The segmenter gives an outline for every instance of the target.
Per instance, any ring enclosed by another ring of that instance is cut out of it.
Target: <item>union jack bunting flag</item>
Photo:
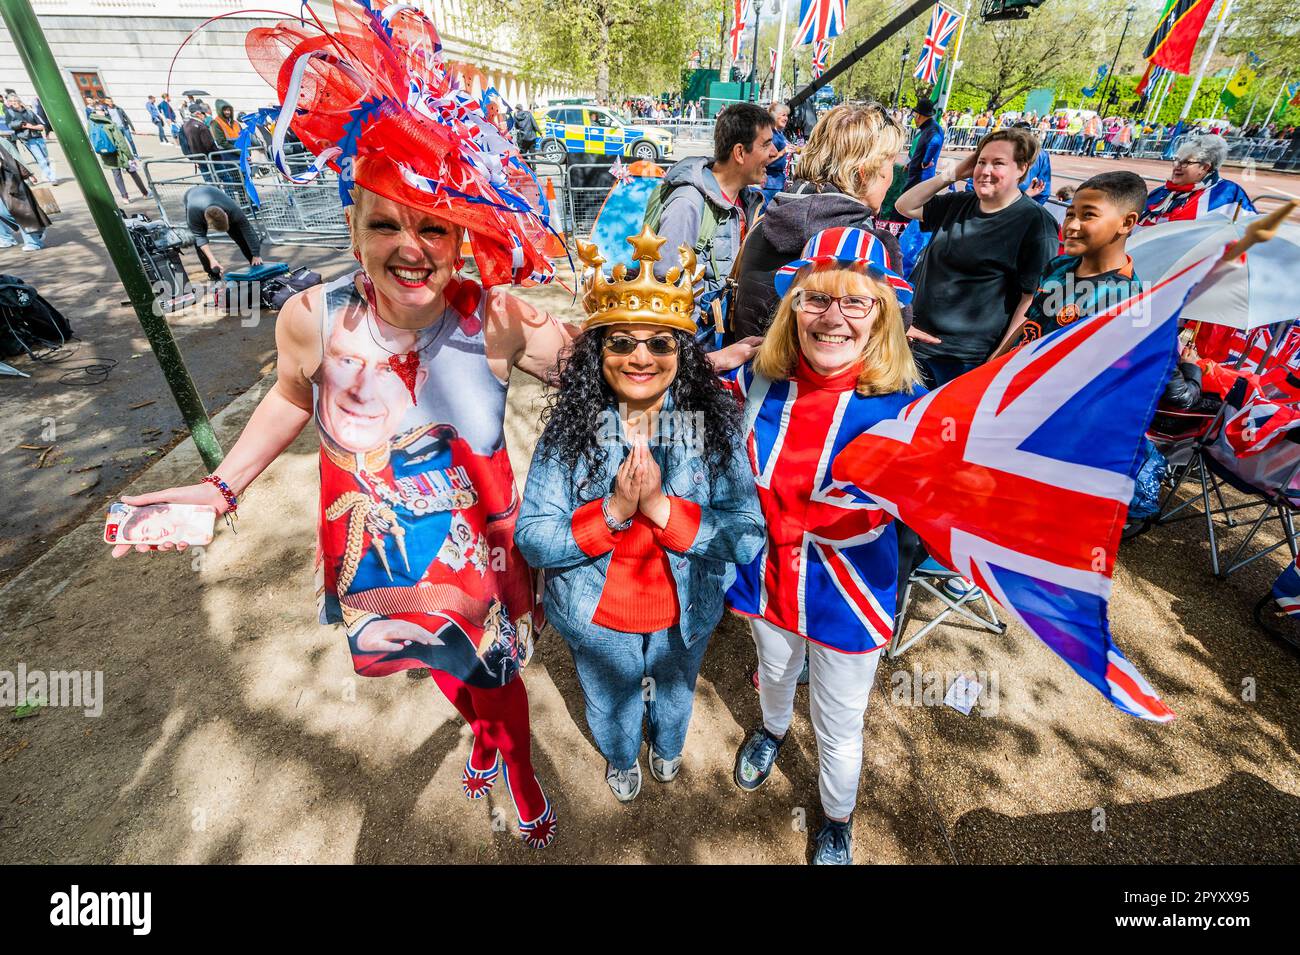
[[[1271,593],[1273,598],[1281,609],[1291,616],[1300,616],[1300,567],[1293,561],[1274,582]]]
[[[815,43],[811,66],[813,77],[818,78],[823,74],[826,68],[831,46],[830,40],[821,40]]]
[[[1107,616],[1115,557],[1140,462],[1144,435],[1175,359],[1178,313],[1188,294],[1213,266],[1208,257],[1096,316],[1079,321],[975,369],[915,401],[852,442],[837,458],[831,472],[836,481],[855,486],[919,534],[934,559],[972,580],[1118,708],[1134,716],[1164,722],[1175,716],[1112,640]]]
[[[795,45],[805,45],[832,38],[840,34],[845,29],[846,7],[846,0],[801,0],[800,14],[795,41]]]
[[[927,33],[923,41],[920,56],[913,76],[932,85],[938,77],[940,62],[950,41],[955,34],[962,17],[958,14],[939,3],[934,9]]]
[[[729,33],[730,51],[732,61],[736,60],[740,57],[741,42],[745,27],[752,13],[752,8],[749,0],[733,0],[733,13],[732,22]]]

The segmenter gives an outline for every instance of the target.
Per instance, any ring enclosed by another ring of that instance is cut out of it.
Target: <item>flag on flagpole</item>
[[[933,11],[928,30],[923,41],[920,54],[914,76],[924,82],[934,83],[938,75],[940,62],[963,17],[939,3]]]
[[[1143,56],[1155,64],[1184,75],[1191,74],[1191,59],[1198,38],[1215,0],[1167,0],[1165,7],[1145,50]]]
[[[750,0],[733,0],[733,13],[732,24],[729,32],[730,52],[732,61],[739,59],[742,39],[746,23],[750,17],[752,12]]]
[[[1220,100],[1227,109],[1232,109],[1246,94],[1250,86],[1256,78],[1256,71],[1249,66],[1242,66],[1231,78],[1220,95]]]
[[[846,15],[846,0],[801,0],[800,15],[794,45],[810,44],[837,36],[844,30]]]
[[[811,66],[814,79],[819,78],[825,71],[830,52],[831,44],[831,40],[821,40],[815,43]]]
[[[1134,95],[1140,97],[1146,94],[1149,88],[1160,81],[1168,71],[1165,67],[1159,66],[1152,63],[1148,62],[1143,76],[1134,90]]]
[[[775,73],[777,56],[777,51],[775,47],[769,47],[769,59],[770,61],[769,68],[772,73]]]

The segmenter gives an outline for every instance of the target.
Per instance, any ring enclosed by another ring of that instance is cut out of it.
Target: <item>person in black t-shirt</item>
[[[1052,215],[1018,189],[1039,151],[1037,141],[1028,130],[1009,128],[990,133],[955,171],[943,172],[907,190],[897,199],[896,210],[906,218],[920,220],[922,230],[934,234],[912,273],[914,327],[936,338],[938,342],[914,341],[914,352],[929,386],[934,388],[989,360],[1010,324],[1021,322],[1042,274],[1058,248],[1058,228]],[[952,182],[972,177],[974,191],[941,194]]]

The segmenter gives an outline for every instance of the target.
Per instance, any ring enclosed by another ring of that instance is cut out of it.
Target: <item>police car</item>
[[[563,162],[566,153],[619,156],[656,162],[673,154],[673,137],[670,132],[652,127],[631,126],[618,114],[610,109],[588,105],[570,104],[551,106],[536,113],[540,134],[538,148],[549,162]]]

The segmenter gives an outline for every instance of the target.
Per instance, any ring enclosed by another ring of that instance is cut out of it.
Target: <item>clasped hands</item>
[[[618,469],[613,490],[609,496],[606,507],[609,515],[616,522],[623,523],[630,519],[639,511],[658,527],[666,527],[671,511],[671,500],[663,493],[661,469],[650,452],[645,435],[637,434],[632,437],[632,448]]]

